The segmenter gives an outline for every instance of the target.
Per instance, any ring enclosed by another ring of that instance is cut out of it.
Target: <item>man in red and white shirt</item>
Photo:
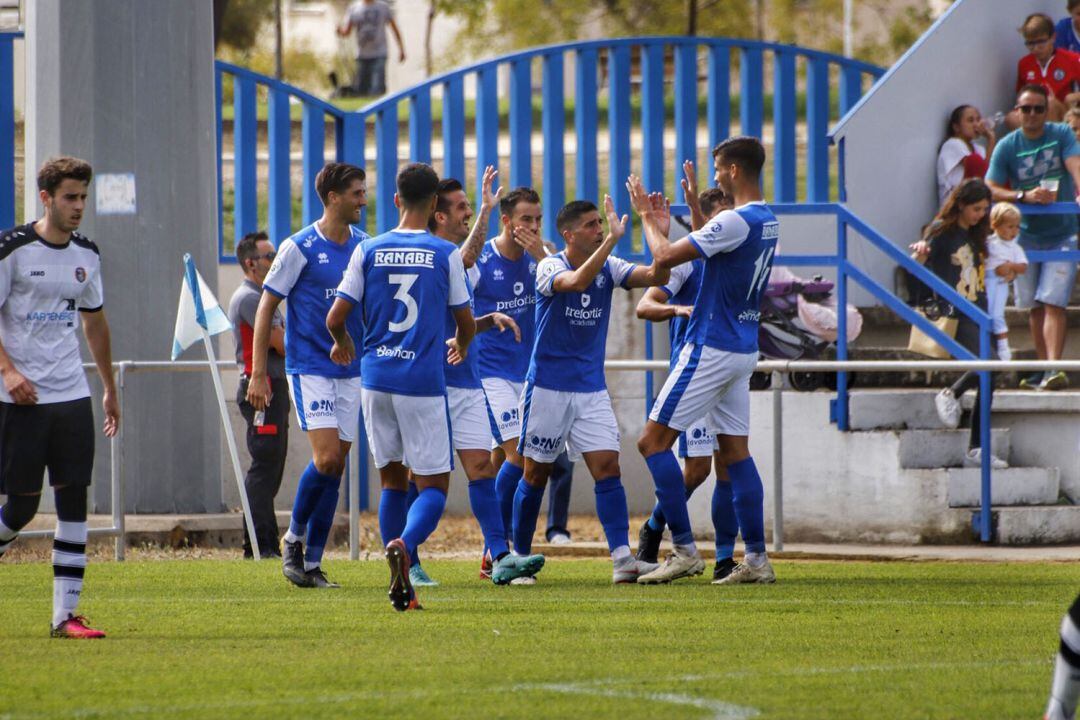
[[[1033,14],[1026,19],[1021,29],[1025,44],[1031,52],[1019,60],[1016,85],[1017,93],[1023,85],[1036,84],[1045,87],[1050,94],[1049,121],[1061,121],[1068,107],[1080,103],[1080,55],[1054,47],[1055,32],[1052,18],[1043,14]]]

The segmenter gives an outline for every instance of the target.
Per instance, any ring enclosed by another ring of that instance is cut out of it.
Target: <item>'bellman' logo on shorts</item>
[[[416,248],[402,248],[389,250],[377,250],[374,254],[374,266],[379,267],[387,266],[402,267],[417,267],[434,268],[434,251]]]

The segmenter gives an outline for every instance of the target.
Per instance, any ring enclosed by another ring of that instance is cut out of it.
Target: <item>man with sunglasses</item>
[[[1046,89],[1049,95],[1048,111],[1049,119],[1056,122],[1061,121],[1068,107],[1080,101],[1080,55],[1055,47],[1055,28],[1051,18],[1043,14],[1033,14],[1027,18],[1020,29],[1029,54],[1019,60],[1016,86],[1018,93],[1023,86],[1030,84],[1040,85]],[[1013,112],[1012,117],[1018,124],[1021,119]]]
[[[994,149],[986,179],[995,201],[1037,204],[1074,201],[1080,186],[1080,144],[1067,124],[1046,121],[1050,96],[1042,85],[1032,84],[1021,88],[1016,104],[1021,120],[1021,127],[1002,138]],[[1056,360],[1062,357],[1066,333],[1066,309],[1078,269],[1075,261],[1055,262],[1031,262],[1025,274],[1017,278],[1015,286],[1018,307],[1030,308],[1029,323],[1037,355],[1040,360]],[[1033,215],[1025,213],[1021,219],[1019,242],[1026,252],[1077,249],[1078,222],[1076,214]],[[1059,390],[1069,384],[1065,372],[1036,373],[1022,381],[1021,387],[1044,390]]]
[[[274,501],[282,480],[288,445],[288,417],[290,406],[287,381],[285,371],[284,322],[279,308],[274,310],[267,356],[267,376],[271,391],[270,403],[264,411],[258,412],[246,399],[252,368],[254,326],[265,278],[276,254],[265,232],[248,233],[237,245],[236,255],[245,278],[230,300],[228,315],[233,327],[237,363],[241,373],[237,399],[241,413],[247,424],[246,443],[252,461],[245,478],[245,486],[251,508],[254,530],[262,558],[279,557],[279,536],[274,507]],[[245,526],[243,550],[245,559],[253,556],[250,538],[251,529]]]

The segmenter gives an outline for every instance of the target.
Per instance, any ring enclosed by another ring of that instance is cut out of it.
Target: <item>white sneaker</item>
[[[658,569],[660,565],[656,563],[650,563],[638,560],[632,556],[621,563],[615,563],[613,571],[613,584],[635,583],[640,576],[650,573]]]
[[[555,532],[552,536],[549,541],[550,544],[555,545],[569,545],[572,541],[571,537],[567,534],[559,532]]]
[[[638,577],[637,582],[641,584],[650,584],[667,583],[680,578],[699,575],[704,571],[705,563],[698,551],[691,553],[683,546],[676,545],[664,563],[652,571]]]
[[[775,583],[776,577],[770,562],[766,559],[764,563],[756,568],[746,563],[741,563],[726,577],[712,582],[715,585],[754,584],[768,584]]]
[[[958,427],[960,421],[962,410],[960,404],[955,397],[951,389],[947,388],[937,394],[934,399],[935,408],[940,421],[945,426],[950,429],[954,429]]]
[[[521,576],[514,579],[510,581],[509,585],[520,585],[527,586],[536,585],[537,581],[535,576]]]
[[[965,455],[965,465],[975,467],[981,467],[982,461],[981,452],[981,448],[970,448]],[[1004,460],[992,454],[990,460],[992,469],[999,470],[1008,468],[1009,464]]]

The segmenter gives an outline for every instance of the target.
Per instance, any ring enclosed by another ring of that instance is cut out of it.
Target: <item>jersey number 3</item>
[[[418,274],[388,274],[388,283],[397,286],[393,299],[403,303],[406,309],[405,318],[399,322],[390,321],[387,328],[392,332],[405,332],[414,326],[418,318],[418,308],[415,299],[408,293],[418,278]]]

